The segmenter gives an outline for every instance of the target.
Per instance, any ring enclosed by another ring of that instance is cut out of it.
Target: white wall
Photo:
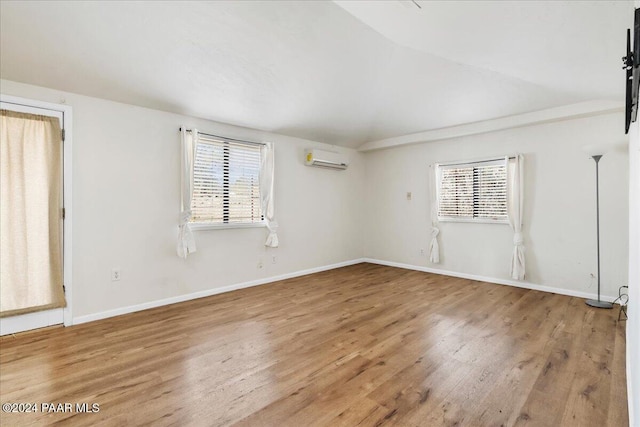
[[[436,161],[461,160],[519,152],[525,154],[525,189],[527,196],[524,216],[528,282],[567,291],[595,293],[595,226],[594,164],[579,147],[621,137],[622,114],[612,114],[508,130],[366,153],[345,149],[352,161],[350,168],[343,172],[304,167],[303,148],[322,144],[3,80],[1,93],[56,103],[63,99],[74,108],[73,193],[74,240],[73,245],[74,317],[83,316],[327,265],[366,257],[500,279],[508,279],[513,234],[507,225],[451,223],[441,223],[441,265],[428,263],[429,220],[428,216],[427,165]],[[276,143],[276,213],[280,226],[281,248],[271,250],[262,246],[266,231],[260,228],[195,232],[199,251],[183,261],[174,254],[180,192],[178,127],[183,124],[214,133],[255,140],[270,140]],[[619,285],[627,284],[628,234],[628,154],[614,151],[601,160],[602,294],[615,297]],[[122,281],[109,280],[112,267],[122,268]],[[405,200],[407,190],[413,193],[412,201]],[[271,254],[277,254],[277,264],[271,264]],[[259,260],[264,260],[264,269],[256,268]]]
[[[512,231],[507,224],[441,223],[441,263],[437,265],[428,262],[428,251],[430,227],[427,172],[429,163],[464,160],[518,153],[524,153],[525,193],[524,229],[527,269],[526,282],[566,291],[596,293],[596,281],[589,274],[596,274],[595,163],[580,148],[587,144],[613,142],[623,139],[623,115],[619,113],[532,126],[366,153],[366,194],[365,257],[504,280],[508,280],[512,248]],[[606,154],[600,162],[602,293],[609,296],[617,296],[619,286],[627,283],[628,229],[628,154],[623,150]],[[410,190],[413,196],[410,202],[405,197]]]
[[[629,161],[630,166],[629,211],[629,297],[627,329],[627,376],[629,396],[630,425],[636,426],[640,424],[640,372],[640,311],[640,302],[640,244],[640,126],[637,122],[630,128]]]
[[[361,258],[363,254],[360,198],[363,191],[364,166],[363,155],[352,150],[334,148],[347,154],[352,163],[347,171],[337,171],[306,167],[303,163],[304,148],[324,145],[319,143],[222,124],[9,81],[1,80],[0,87],[3,94],[56,103],[64,98],[73,108],[73,314],[75,318],[206,290]],[[198,251],[185,261],[177,257],[175,250],[180,203],[180,149],[178,128],[182,124],[202,131],[231,137],[275,142],[275,211],[279,225],[280,248],[265,249],[266,228],[196,231]],[[111,267],[121,267],[122,281],[111,282]],[[264,260],[264,269],[256,268],[260,259]],[[272,264],[272,254],[277,255],[277,264]]]

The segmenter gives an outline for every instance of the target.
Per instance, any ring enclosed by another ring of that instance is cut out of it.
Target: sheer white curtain
[[[431,227],[431,238],[429,246],[429,261],[438,264],[440,262],[438,236],[440,232],[438,227],[439,223],[438,224],[437,205],[438,207],[436,187],[437,183],[437,164],[433,164],[429,166],[430,170],[429,177],[429,189],[431,212],[430,211]]]
[[[276,248],[279,244],[277,233],[278,225],[274,215],[274,149],[272,143],[265,143],[261,149],[261,164],[259,177],[260,191],[261,208],[269,233],[264,246]]]
[[[62,307],[66,305],[63,289],[62,248],[62,161],[63,149],[60,124],[58,118],[10,111],[1,109],[0,141],[0,317]]]
[[[510,225],[514,232],[513,242],[514,246],[511,265],[511,278],[518,280],[523,280],[525,276],[525,266],[524,243],[522,231],[523,199],[523,156],[520,153],[513,158],[506,157],[507,167],[507,212]]]
[[[178,235],[177,250],[177,254],[182,258],[186,259],[190,253],[196,252],[196,246],[193,234],[189,224],[192,215],[191,206],[193,194],[193,173],[195,150],[198,138],[198,131],[194,129],[188,132],[184,125],[181,129],[181,140],[182,162],[181,170],[182,174],[182,192],[181,211]]]

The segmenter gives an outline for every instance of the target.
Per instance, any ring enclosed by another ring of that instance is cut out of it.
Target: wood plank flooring
[[[0,342],[0,401],[38,403],[38,413],[0,413],[1,426],[46,425],[311,426],[501,426],[628,426],[625,367],[625,324],[617,321],[617,311],[588,308],[581,299],[370,264],[361,264],[68,328],[55,328],[3,338]],[[42,412],[42,403],[98,403],[99,412]]]

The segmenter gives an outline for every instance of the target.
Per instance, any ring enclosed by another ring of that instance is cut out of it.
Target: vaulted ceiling
[[[322,2],[290,1],[250,2],[33,2],[1,1],[0,6],[0,77],[6,79],[350,147],[386,138],[550,108],[595,99],[623,100],[624,89],[620,58],[624,55],[625,30],[632,25],[633,2],[521,1],[473,2],[392,1]]]

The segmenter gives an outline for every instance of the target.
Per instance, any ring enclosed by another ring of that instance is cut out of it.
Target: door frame
[[[63,282],[65,289],[66,306],[63,310],[63,326],[72,326],[73,322],[72,257],[72,227],[73,221],[72,188],[72,147],[73,137],[72,126],[73,122],[72,107],[68,105],[52,103],[8,95],[0,94],[0,103],[11,104],[19,112],[21,107],[45,110],[42,114],[46,115],[46,111],[50,111],[62,113],[62,121],[61,126],[64,130],[65,136],[63,144],[63,206],[65,210],[65,216],[63,224]],[[31,328],[44,326],[37,326],[39,317],[46,323],[46,316],[39,315],[38,312],[1,319],[5,321],[9,319],[16,319],[23,316],[27,324],[32,324]],[[11,329],[7,324],[7,331]]]

